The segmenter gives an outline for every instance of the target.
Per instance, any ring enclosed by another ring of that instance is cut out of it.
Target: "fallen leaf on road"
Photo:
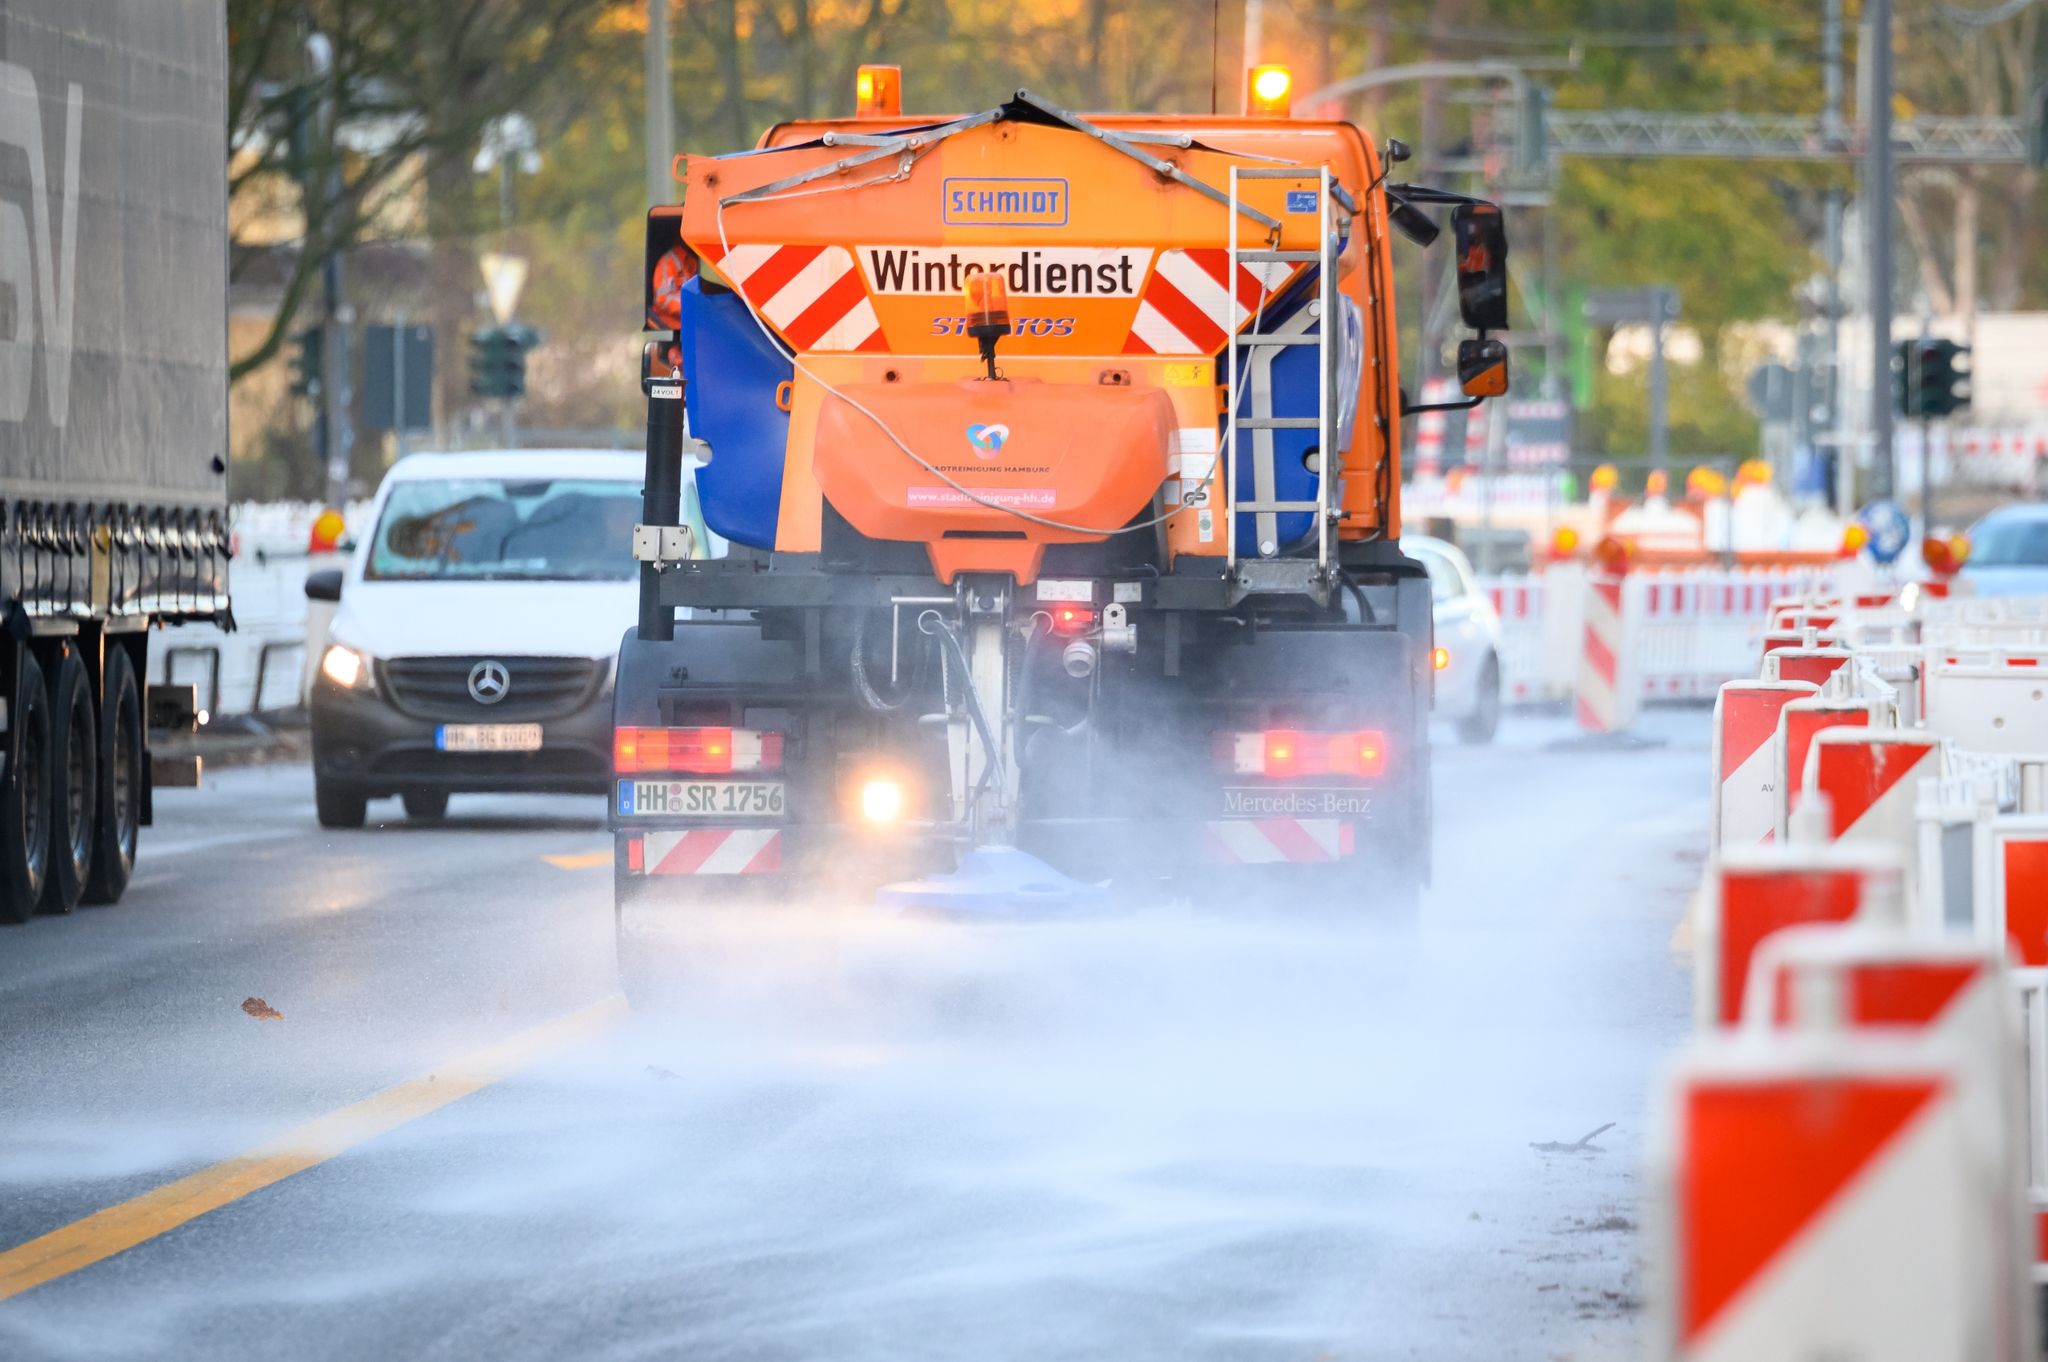
[[[283,1020],[283,1014],[270,1006],[263,998],[251,996],[242,1001],[241,1008],[250,1017],[260,1020]]]

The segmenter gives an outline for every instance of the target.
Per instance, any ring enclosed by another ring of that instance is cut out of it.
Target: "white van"
[[[318,821],[331,829],[361,827],[371,798],[399,796],[410,819],[434,819],[445,813],[451,792],[603,792],[611,769],[612,675],[620,639],[636,618],[638,573],[629,541],[642,510],[643,455],[617,451],[523,450],[413,454],[390,469],[375,499],[368,533],[347,567],[308,576],[308,597],[338,602],[310,691],[311,726]],[[683,516],[702,545],[708,543],[687,469]]]

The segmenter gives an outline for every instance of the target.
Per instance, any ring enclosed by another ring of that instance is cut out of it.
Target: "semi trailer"
[[[192,690],[145,684],[151,625],[228,619],[226,304],[226,18],[220,0],[8,0],[0,9],[0,920],[13,922],[123,895],[160,771],[153,772],[149,730],[192,726]]]

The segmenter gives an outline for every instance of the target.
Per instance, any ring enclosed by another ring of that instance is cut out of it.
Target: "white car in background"
[[[1422,563],[1429,576],[1433,599],[1435,692],[1433,710],[1436,717],[1455,722],[1460,738],[1469,743],[1491,742],[1498,725],[1502,704],[1501,625],[1492,603],[1476,586],[1470,562],[1458,548],[1447,541],[1425,536],[1402,536],[1401,549]]]

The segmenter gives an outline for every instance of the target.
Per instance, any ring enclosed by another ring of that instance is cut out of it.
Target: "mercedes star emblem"
[[[471,670],[468,677],[468,691],[479,704],[490,705],[500,702],[509,691],[509,672],[504,664],[496,660],[487,660],[477,663]]]

